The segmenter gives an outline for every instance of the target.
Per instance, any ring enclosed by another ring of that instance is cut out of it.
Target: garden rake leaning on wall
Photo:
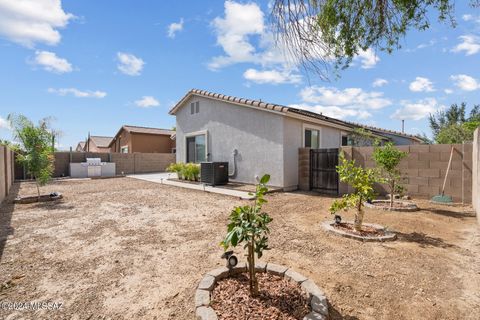
[[[449,160],[442,188],[441,194],[433,196],[431,200],[433,202],[447,204],[452,203],[452,197],[449,196],[444,194],[447,180],[451,165],[454,151],[454,147],[452,145]]]

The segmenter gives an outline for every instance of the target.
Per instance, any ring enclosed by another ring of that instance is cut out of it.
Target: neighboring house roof
[[[130,132],[135,133],[155,134],[160,135],[171,135],[176,132],[173,130],[157,128],[145,127],[137,126],[123,125],[125,126],[121,127]]]
[[[374,127],[368,126],[361,124],[337,119],[326,116],[325,115],[301,109],[276,104],[268,103],[262,101],[235,97],[206,91],[197,89],[191,89],[169,112],[169,114],[174,115],[185,102],[193,95],[201,96],[238,105],[257,108],[261,110],[268,110],[282,113],[286,115],[299,118],[297,116],[318,120],[343,127],[347,129],[363,128],[378,134],[387,134],[399,136],[422,142],[424,141],[416,136],[400,132]]]
[[[99,136],[95,136],[91,135],[90,138],[92,141],[96,146],[101,148],[105,148],[109,147],[111,140],[112,142],[113,137]]]
[[[85,141],[82,141],[78,142],[76,149],[78,150],[79,149],[83,150],[85,146]]]
[[[173,130],[158,128],[147,127],[137,126],[127,125],[123,125],[119,130],[115,136],[110,142],[109,145],[113,143],[123,130],[132,133],[152,134],[153,135],[166,135],[170,137],[174,134],[175,134],[175,131]]]

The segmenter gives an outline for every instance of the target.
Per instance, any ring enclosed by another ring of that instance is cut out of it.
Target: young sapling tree
[[[230,246],[235,247],[243,242],[244,243],[244,249],[247,249],[247,260],[248,266],[250,294],[253,296],[258,296],[258,284],[255,272],[255,253],[258,259],[261,258],[264,250],[268,250],[268,235],[270,231],[267,225],[273,220],[266,212],[262,212],[262,207],[267,201],[264,197],[268,189],[266,185],[270,179],[270,175],[266,174],[261,178],[259,183],[256,187],[254,203],[251,205],[235,207],[230,214],[230,222],[227,228],[227,234],[225,238],[220,244],[227,250]]]
[[[374,190],[373,186],[376,181],[376,175],[374,169],[365,169],[355,164],[355,160],[347,160],[343,152],[341,152],[339,158],[340,163],[337,167],[337,171],[339,175],[340,181],[344,182],[353,187],[353,192],[345,195],[340,199],[334,201],[329,210],[331,214],[335,214],[341,210],[346,210],[353,208],[356,210],[354,222],[354,229],[357,231],[361,231],[363,222],[364,214],[363,206],[364,201],[371,200],[374,196]]]
[[[53,171],[54,156],[52,142],[52,134],[48,128],[48,119],[41,120],[38,125],[34,125],[29,119],[22,115],[10,114],[7,119],[13,130],[15,140],[18,141],[20,152],[17,156],[16,160],[25,166],[27,173],[33,176],[35,180],[39,201],[40,199],[40,187],[46,184],[51,178]]]
[[[383,146],[375,145],[374,151],[372,157],[376,164],[381,176],[380,182],[384,183],[388,186],[390,193],[390,209],[393,209],[394,197],[395,193],[402,191],[402,186],[400,185],[401,177],[401,171],[397,168],[402,159],[406,157],[407,153],[400,150],[394,147],[393,143],[389,142]]]

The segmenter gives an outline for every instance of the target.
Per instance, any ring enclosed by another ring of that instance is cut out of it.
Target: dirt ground
[[[193,301],[194,289],[204,273],[225,263],[220,258],[222,251],[218,244],[225,233],[229,211],[234,205],[247,203],[230,197],[189,190],[127,178],[99,180],[70,180],[56,181],[44,188],[44,192],[57,191],[65,195],[60,203],[14,205],[9,202],[16,193],[23,195],[34,194],[34,185],[27,183],[17,184],[9,198],[0,208],[0,319],[192,319],[194,314]],[[366,221],[382,224],[397,232],[399,237],[398,241],[383,243],[364,243],[325,233],[321,228],[321,222],[332,218],[327,210],[332,198],[306,193],[274,193],[267,196],[270,203],[264,208],[273,218],[270,242],[272,248],[261,260],[289,266],[311,278],[327,293],[332,319],[480,319],[480,232],[471,208],[435,206],[424,200],[416,201],[422,211],[410,213],[391,213],[370,209],[366,210]],[[49,301],[63,304],[59,310],[17,311],[7,310],[10,302]],[[236,253],[244,260],[239,248]],[[351,218],[351,214],[343,214],[344,218]]]

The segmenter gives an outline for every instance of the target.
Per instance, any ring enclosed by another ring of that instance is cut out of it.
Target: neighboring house
[[[271,174],[271,185],[289,190],[298,188],[298,149],[302,147],[321,148],[337,148],[348,143],[348,136],[354,129],[362,127],[383,139],[388,138],[398,145],[418,144],[422,142],[420,138],[407,134],[376,128],[369,127],[335,119],[319,114],[299,109],[247,99],[233,97],[200,90],[191,90],[168,112],[176,117],[176,158],[177,162],[228,161],[231,173],[236,169],[232,180],[247,183],[256,183],[256,178],[265,173]]]
[[[109,145],[112,140],[112,137],[98,136],[93,136],[93,135],[88,137],[86,143],[85,141],[84,151],[89,152],[109,153],[110,151]]]
[[[147,153],[175,153],[175,141],[173,137],[175,131],[166,129],[142,127],[137,126],[123,125],[109,144],[110,152],[125,153],[132,153],[136,152]]]
[[[80,152],[84,152],[85,145],[85,141],[80,141],[77,145],[76,150],[74,151]]]

